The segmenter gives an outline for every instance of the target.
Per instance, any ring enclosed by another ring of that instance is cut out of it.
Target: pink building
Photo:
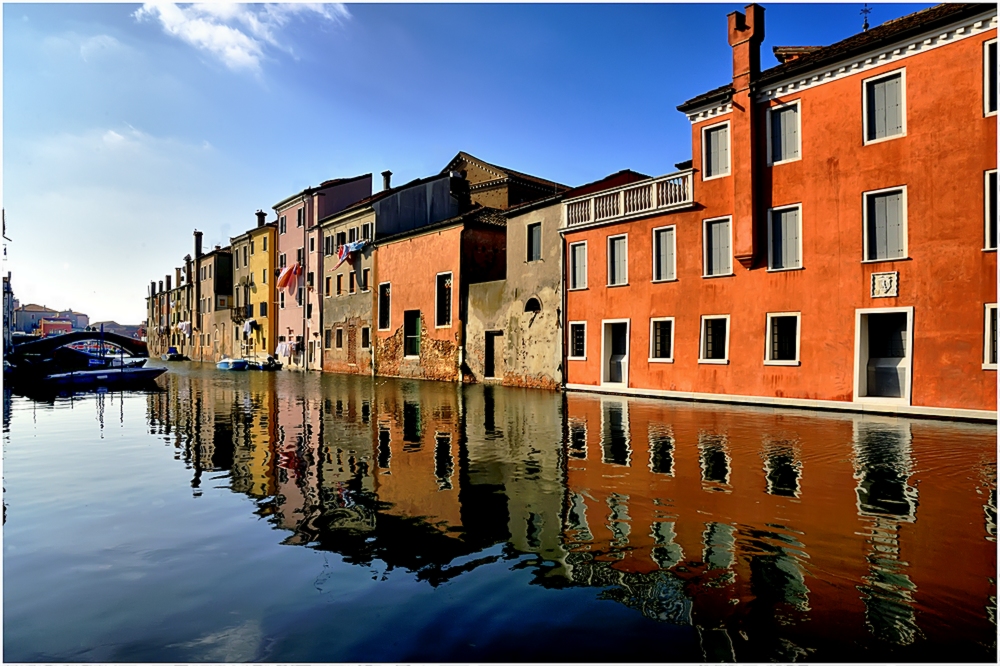
[[[372,185],[371,173],[359,176],[325,181],[315,188],[308,188],[273,205],[278,218],[277,271],[279,277],[276,308],[277,316],[277,345],[275,354],[287,368],[322,370],[321,301],[319,282],[323,269],[322,239],[317,221],[342,210],[371,194]]]

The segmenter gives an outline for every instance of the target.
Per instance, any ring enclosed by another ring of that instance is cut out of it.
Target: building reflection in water
[[[847,644],[912,645],[934,632],[976,632],[996,621],[995,581],[990,566],[956,579],[942,573],[941,561],[952,552],[995,567],[996,471],[982,489],[965,489],[960,478],[941,478],[946,489],[918,506],[913,434],[907,421],[744,410],[483,386],[298,373],[249,373],[239,381],[224,382],[215,375],[172,374],[166,393],[149,395],[150,428],[174,446],[177,458],[190,467],[195,493],[225,472],[231,489],[254,499],[259,513],[283,534],[281,541],[339,553],[346,563],[376,568],[381,580],[402,571],[434,586],[501,560],[524,560],[537,584],[551,587],[584,586],[651,619],[693,629],[706,660],[799,660]],[[950,621],[947,599],[976,599],[982,618]],[[965,537],[952,517],[971,508],[985,532],[977,540]],[[968,446],[950,456],[972,458],[989,439],[980,428],[967,437]],[[948,588],[940,600],[921,591]],[[918,627],[918,615],[935,619]]]

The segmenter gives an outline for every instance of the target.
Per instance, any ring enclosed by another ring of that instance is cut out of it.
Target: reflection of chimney
[[[169,274],[165,276],[165,281],[166,291],[170,291],[172,287],[171,286],[171,277]]]
[[[265,223],[267,214],[261,210],[256,211],[257,223],[257,227],[262,227]]]
[[[199,259],[202,255],[202,239],[203,233],[198,230],[194,231],[195,245],[195,259]]]
[[[391,179],[392,173],[390,170],[382,171],[383,181],[383,189],[387,190],[391,188]]]
[[[759,168],[757,150],[757,124],[753,118],[754,104],[751,92],[751,87],[760,74],[760,46],[764,38],[764,8],[756,4],[750,4],[745,7],[746,15],[737,11],[728,14],[728,39],[733,51],[733,87],[731,124],[729,133],[733,195],[733,234],[734,256],[745,268],[750,269],[757,253],[756,232],[757,220],[756,173]]]

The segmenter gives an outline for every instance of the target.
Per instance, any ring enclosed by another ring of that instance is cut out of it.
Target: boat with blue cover
[[[240,371],[247,370],[248,366],[248,361],[244,359],[235,359],[225,358],[217,362],[217,368],[221,370],[229,370]]]

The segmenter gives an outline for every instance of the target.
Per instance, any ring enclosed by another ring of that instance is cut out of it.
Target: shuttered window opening
[[[420,310],[404,311],[404,356],[419,356],[420,352]]]
[[[731,271],[730,219],[705,221],[704,238],[705,248],[705,276],[729,275]]]
[[[584,358],[586,355],[586,327],[585,323],[570,323],[570,358]]]
[[[324,332],[324,348],[328,349],[331,348],[332,329],[327,328]]]
[[[570,289],[583,289],[587,287],[587,247],[585,243],[577,243],[570,246],[570,262],[571,266]]]
[[[655,320],[652,322],[651,351],[651,358],[655,359],[666,360],[672,359],[672,326],[673,322],[670,320]]]
[[[772,109],[770,113],[771,159],[773,163],[781,162],[798,158],[800,149],[799,140],[799,108],[797,104],[785,107]]]
[[[343,328],[336,328],[336,349],[343,349]]]
[[[769,340],[767,361],[797,361],[797,339],[798,317],[794,315],[769,317],[770,329],[768,333]]]
[[[902,189],[866,195],[866,210],[867,215],[866,228],[866,260],[885,260],[905,257],[904,200]]]
[[[777,270],[801,267],[800,246],[801,227],[800,222],[800,209],[798,207],[771,211],[770,248],[770,263],[769,268]]]
[[[527,261],[530,262],[541,260],[541,223],[535,223],[527,226]]]
[[[378,304],[378,328],[381,330],[386,330],[390,328],[390,284],[387,283],[379,285]]]
[[[703,136],[704,166],[703,164],[704,178],[709,178],[729,174],[729,147],[728,124],[718,126],[704,130]]]
[[[719,317],[717,318],[703,318],[703,329],[702,360],[726,360],[726,341],[727,335],[728,319]]]
[[[437,275],[436,288],[436,318],[435,325],[441,327],[450,326],[451,322],[452,296],[452,273],[444,273]]]
[[[997,306],[993,305],[989,310],[989,325],[988,356],[988,364],[996,365],[998,361],[998,346],[997,325],[998,321],[997,312]]]
[[[903,90],[902,73],[898,72],[889,76],[866,82],[867,117],[866,119],[867,131],[866,135],[868,142],[903,134]]]
[[[627,284],[627,236],[618,236],[608,238],[608,282],[609,286],[622,285]]]
[[[367,327],[361,327],[361,348],[366,349],[370,348],[370,329]]]
[[[985,112],[988,114],[997,112],[997,102],[998,86],[997,40],[992,40],[986,44],[985,67],[985,72],[984,81],[986,89],[984,90],[985,108]]]
[[[675,280],[675,254],[674,249],[675,229],[672,227],[664,229],[658,229],[653,232],[654,274],[653,280],[658,281]]]
[[[997,171],[995,170],[987,173],[985,199],[986,204],[985,208],[986,220],[986,249],[997,249],[997,192],[998,186]]]

